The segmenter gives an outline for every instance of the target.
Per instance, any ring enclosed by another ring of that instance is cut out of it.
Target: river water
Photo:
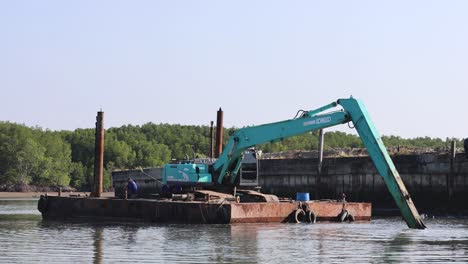
[[[0,263],[113,263],[117,262],[150,263],[297,263],[301,262],[336,263],[402,263],[431,262],[468,262],[468,219],[446,218],[433,218],[424,220],[429,228],[425,230],[409,230],[400,218],[380,218],[364,223],[272,224],[200,225],[174,225],[126,223],[67,223],[42,221],[41,217],[36,208],[38,200],[0,200]]]

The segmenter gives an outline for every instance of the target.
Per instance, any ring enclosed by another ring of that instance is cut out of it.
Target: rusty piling
[[[95,142],[95,151],[94,174],[94,183],[92,197],[101,197],[103,190],[103,171],[104,149],[104,132],[103,117],[104,113],[102,111],[98,111],[96,119]]]
[[[223,136],[223,112],[221,108],[221,106],[217,112],[217,116],[216,135],[216,140],[215,153],[215,157],[218,158],[221,154],[222,150]]]
[[[213,149],[214,133],[214,123],[212,120],[210,123],[210,158],[213,158],[214,157],[213,153],[214,153]]]

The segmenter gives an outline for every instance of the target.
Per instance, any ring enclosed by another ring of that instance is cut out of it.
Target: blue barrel
[[[296,201],[308,201],[310,200],[309,193],[296,193]]]

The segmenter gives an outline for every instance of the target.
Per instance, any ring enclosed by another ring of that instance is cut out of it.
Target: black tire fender
[[[312,210],[308,210],[306,213],[306,218],[308,223],[316,223],[317,218],[317,214]]]
[[[338,216],[338,220],[339,222],[343,222],[347,219],[348,215],[348,211],[346,210],[342,210],[340,214]]]
[[[306,215],[304,211],[304,210],[299,208],[298,210],[297,208],[294,214],[294,219],[295,223],[300,223],[304,222]]]

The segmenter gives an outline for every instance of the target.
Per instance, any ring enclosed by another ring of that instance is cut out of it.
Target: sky
[[[149,122],[174,124],[207,125],[216,119],[216,111],[221,107],[224,111],[224,126],[241,127],[292,119],[299,109],[310,110],[350,96],[363,100],[380,134],[406,137],[468,137],[468,1],[215,1],[70,1],[0,0],[0,121],[7,121],[54,130],[70,130],[94,127],[96,112],[102,109],[105,113],[105,128],[127,125],[141,125]],[[345,125],[327,129],[355,133]]]

